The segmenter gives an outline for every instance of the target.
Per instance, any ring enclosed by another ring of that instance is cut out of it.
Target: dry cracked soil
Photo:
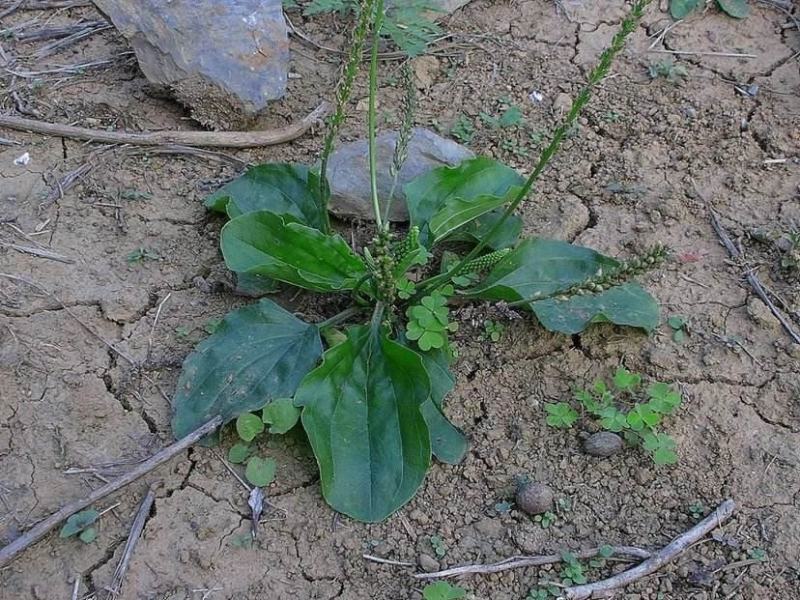
[[[651,335],[600,324],[573,338],[550,334],[528,318],[512,319],[483,305],[459,310],[457,385],[445,409],[470,438],[470,451],[461,466],[435,465],[415,499],[383,524],[363,525],[335,515],[321,500],[316,464],[301,433],[264,440],[262,450],[279,464],[259,538],[251,545],[246,493],[211,448],[195,447],[95,507],[104,511],[96,541],[88,544],[50,534],[0,571],[0,599],[105,598],[134,514],[149,484],[158,493],[119,596],[124,599],[419,599],[422,586],[409,568],[371,563],[362,554],[444,567],[610,544],[659,548],[729,496],[740,508],[729,523],[656,574],[617,594],[629,600],[795,599],[800,597],[800,350],[744,280],[745,269],[753,269],[800,328],[800,280],[774,239],[800,225],[800,36],[795,18],[781,2],[751,2],[751,16],[738,22],[710,8],[672,27],[664,5],[653,7],[522,214],[527,232],[566,239],[623,257],[660,241],[674,250],[668,264],[643,280],[661,304],[664,318],[681,314],[688,324],[679,343],[666,323]],[[217,245],[222,220],[204,211],[201,199],[242,170],[228,156],[162,154],[0,129],[0,273],[0,306],[0,544],[10,541],[32,524],[171,442],[169,401],[184,358],[220,316],[249,300],[233,294]],[[451,36],[414,64],[421,93],[416,124],[461,133],[476,152],[501,158],[525,172],[626,11],[623,1],[475,0],[444,22]],[[18,11],[1,21],[0,107],[4,113],[95,128],[184,129],[196,127],[180,106],[150,90],[120,34],[107,28],[52,51],[29,33],[100,18],[90,6]],[[635,448],[602,460],[582,453],[581,434],[594,430],[588,420],[565,432],[545,425],[545,404],[569,399],[573,389],[622,365],[682,389],[684,404],[666,427],[678,443],[679,464],[656,468]],[[289,94],[262,119],[261,127],[285,125],[332,94],[339,56],[294,37]],[[557,566],[462,578],[469,599],[519,600],[560,570]],[[548,528],[502,503],[520,474],[551,485],[559,501],[556,521]],[[323,134],[317,129],[287,145],[233,153],[238,161],[315,161]],[[330,16],[307,20],[294,11],[294,25],[322,47],[342,47],[347,22]],[[381,87],[380,127],[397,126],[399,61],[385,62]],[[746,255],[746,263],[731,260],[709,224],[709,202]],[[329,306],[315,298],[283,294],[277,300],[312,320],[330,316]],[[364,87],[358,84],[342,138],[362,136]],[[512,104],[522,109],[524,123],[498,131],[482,118]],[[648,67],[666,59],[680,67],[672,79],[648,76]],[[499,343],[485,340],[482,324],[489,318],[507,327]],[[14,163],[26,151],[29,164]],[[609,572],[590,570],[592,580]]]

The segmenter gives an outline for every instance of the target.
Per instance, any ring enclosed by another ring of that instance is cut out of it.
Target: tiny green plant
[[[751,560],[755,560],[763,562],[769,560],[766,552],[763,548],[757,547],[753,547],[748,552],[748,556]]]
[[[686,69],[683,65],[675,63],[670,57],[662,60],[650,63],[648,67],[648,75],[653,79],[663,78],[670,82],[675,83],[686,77],[688,73]]]
[[[343,310],[315,324],[302,319],[266,298],[230,312],[185,360],[173,403],[172,431],[179,439],[211,420],[235,421],[239,441],[229,452],[254,486],[264,486],[274,477],[275,463],[252,450],[260,436],[285,432],[300,424],[319,466],[321,490],[330,507],[355,519],[370,522],[382,521],[409,501],[420,487],[434,457],[447,464],[458,464],[467,453],[467,437],[446,418],[443,403],[456,381],[449,367],[456,354],[448,338],[457,327],[450,307],[472,301],[489,301],[532,313],[544,329],[574,335],[599,321],[651,331],[661,322],[657,302],[634,278],[660,266],[667,253],[661,246],[624,261],[564,241],[520,237],[522,221],[517,212],[552,159],[638,23],[649,0],[638,0],[537,160],[527,178],[499,161],[481,156],[424,173],[403,186],[410,221],[408,228],[393,226],[387,217],[395,193],[379,194],[376,137],[379,50],[392,16],[381,0],[362,0],[356,7],[357,14],[318,168],[282,162],[255,166],[208,197],[205,205],[226,218],[219,240],[225,264],[238,276],[335,296]],[[357,251],[330,226],[327,163],[341,127],[370,32],[367,125],[369,175],[374,222],[374,237]],[[389,175],[395,179],[406,157],[412,112],[405,109]],[[554,425],[570,426],[578,416],[572,408],[556,406],[548,409]]]
[[[453,124],[450,130],[451,135],[464,144],[469,144],[472,140],[475,134],[475,127],[473,121],[468,116],[461,114]]]
[[[464,589],[457,586],[454,586],[445,581],[439,581],[427,585],[423,590],[423,596],[424,600],[458,600],[465,597],[466,593]]]
[[[707,0],[670,0],[669,4],[671,16],[676,20],[685,18],[693,12],[698,11],[705,6]],[[747,0],[716,0],[716,4],[721,11],[732,17],[739,19],[747,17],[749,13],[749,5]]]
[[[585,573],[585,566],[579,561],[575,555],[569,552],[564,552],[561,557],[564,565],[560,573],[562,580],[562,584],[567,586],[582,585],[588,582]]]
[[[667,325],[671,328],[673,341],[677,343],[682,343],[684,340],[686,335],[688,322],[686,317],[681,315],[672,315],[667,320]]]
[[[548,415],[546,419],[547,424],[553,427],[560,428],[570,428],[577,420],[579,415],[567,402],[560,402],[553,404],[549,404],[545,406],[546,411]]]
[[[142,263],[148,260],[155,261],[160,260],[161,256],[156,251],[142,247],[139,247],[128,254],[126,260],[131,265]]]
[[[435,553],[438,558],[443,558],[447,553],[447,548],[442,538],[437,535],[433,535],[430,539],[431,546]]]
[[[70,516],[60,531],[59,537],[66,538],[76,536],[83,542],[88,544],[94,541],[97,536],[97,529],[93,526],[100,516],[100,513],[94,509],[87,509]]]
[[[506,326],[499,322],[491,320],[486,320],[484,323],[484,333],[486,339],[492,342],[499,342],[502,338]]]
[[[690,515],[694,520],[698,521],[705,517],[708,511],[707,507],[700,501],[696,501],[689,505],[688,510]]]
[[[628,443],[643,447],[656,465],[667,465],[677,463],[676,443],[670,436],[658,429],[664,417],[673,414],[681,404],[681,394],[665,383],[655,381],[645,388],[640,375],[621,367],[613,375],[611,387],[602,379],[598,379],[588,388],[575,390],[575,399],[582,409],[598,420],[603,429],[616,433],[623,433]],[[569,403],[562,402],[546,406],[548,412],[547,423],[553,427],[568,428],[578,419],[578,413]]]
[[[550,511],[546,512],[533,517],[534,522],[538,523],[542,528],[547,529],[557,521],[558,517],[556,514]]]

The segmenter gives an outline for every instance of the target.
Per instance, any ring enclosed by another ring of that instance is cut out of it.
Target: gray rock
[[[535,515],[544,513],[548,511],[553,507],[554,501],[554,492],[549,486],[540,483],[532,482],[523,485],[518,488],[515,500],[518,508],[530,515]]]
[[[616,454],[622,450],[623,446],[623,442],[622,438],[614,433],[606,431],[600,431],[588,437],[585,441],[583,445],[584,450],[587,454],[598,457],[607,457]]]
[[[223,129],[239,128],[248,125],[269,101],[282,97],[287,85],[289,53],[288,34],[280,0],[96,0],[96,4],[129,41],[135,52],[141,69],[150,82],[169,87],[180,101],[189,107],[194,118],[207,126]]]
[[[361,140],[340,146],[330,157],[328,169],[328,178],[331,190],[330,211],[339,217],[373,219],[370,188],[368,152],[368,140]],[[427,129],[414,128],[409,145],[408,157],[400,171],[394,199],[389,217],[393,221],[407,221],[408,217],[403,190],[403,186],[414,178],[438,167],[457,164],[475,156],[470,150]],[[385,202],[390,192],[393,180],[389,171],[398,134],[394,132],[387,132],[377,136],[378,160],[378,189],[381,202]]]
[[[432,557],[427,554],[420,554],[418,561],[419,565],[423,571],[428,572],[434,572],[439,570],[440,566],[439,562]]]

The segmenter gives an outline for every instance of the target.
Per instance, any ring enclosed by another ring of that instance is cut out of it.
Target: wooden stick
[[[666,54],[679,55],[713,56],[715,57],[734,58],[742,58],[753,59],[757,58],[757,55],[746,53],[720,52],[708,51],[688,51],[678,50],[656,49],[649,50],[649,52]]]
[[[130,562],[131,557],[143,530],[147,518],[150,512],[155,499],[155,491],[154,486],[150,486],[147,493],[138,510],[132,525],[131,530],[126,543],[122,557],[115,570],[111,585],[107,595],[106,600],[114,600],[120,593],[122,588],[122,584]]]
[[[64,520],[73,514],[88,507],[109,495],[132,483],[172,458],[221,426],[223,422],[222,416],[216,416],[180,440],[166,447],[150,458],[140,463],[129,472],[105,485],[91,492],[88,496],[70,503],[35,525],[8,545],[0,549],[0,568],[6,565],[21,552],[41,539]]]
[[[252,148],[280,144],[296,139],[322,120],[329,113],[330,103],[322,102],[316,109],[301,119],[283,128],[259,131],[161,131],[138,133],[98,130],[40,121],[7,115],[0,115],[0,127],[61,137],[116,144],[127,144],[143,146],[156,146],[170,144],[193,146],[240,148]]]
[[[590,598],[605,596],[611,591],[628,585],[658,570],[718,526],[731,517],[735,510],[735,504],[733,500],[727,499],[715,511],[691,529],[676,538],[670,543],[652,556],[635,567],[601,581],[566,588],[561,595],[568,600],[586,600]]]
[[[748,282],[758,296],[767,306],[796,344],[800,344],[800,334],[793,328],[792,324],[788,321],[771,300],[757,276],[752,270],[746,270],[745,275]],[[738,248],[734,245],[727,232],[722,225],[716,212],[710,205],[708,205],[712,226],[722,243],[734,259],[739,259],[743,258],[741,253]]]
[[[512,569],[558,563],[563,561],[563,557],[557,553],[552,555],[530,556],[515,556],[496,563],[468,565],[430,573],[420,573],[413,576],[417,579],[433,579],[453,577],[468,574],[485,574],[501,572]],[[649,558],[653,555],[649,551],[635,547],[627,546],[609,546],[613,555],[643,559]],[[577,559],[593,558],[601,554],[601,547],[573,553]]]

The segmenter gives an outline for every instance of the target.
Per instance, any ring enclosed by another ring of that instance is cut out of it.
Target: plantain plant
[[[460,462],[468,451],[465,436],[444,416],[443,401],[453,387],[450,306],[455,302],[493,300],[529,311],[549,330],[574,335],[596,321],[652,330],[659,322],[657,302],[631,278],[658,265],[664,255],[662,247],[623,262],[587,248],[541,238],[519,239],[522,223],[516,213],[589,100],[592,88],[605,76],[628,35],[634,31],[649,0],[638,0],[527,178],[497,161],[481,157],[426,173],[403,187],[411,222],[405,231],[391,226],[386,216],[394,195],[380,199],[377,191],[376,108],[379,42],[384,20],[383,0],[362,0],[337,95],[337,108],[330,120],[319,170],[296,164],[265,164],[253,168],[206,199],[207,207],[230,218],[221,232],[221,250],[227,266],[243,280],[270,289],[279,284],[350,299],[345,310],[319,323],[305,322],[267,298],[229,313],[214,332],[186,359],[174,399],[173,432],[180,438],[217,415],[228,422],[280,400],[285,410],[291,398],[319,466],[323,497],[334,509],[361,521],[381,521],[410,500],[423,481],[433,457],[451,465]],[[358,253],[329,224],[326,167],[361,59],[361,48],[372,31],[368,115],[369,163],[376,236]],[[405,158],[413,113],[413,85],[409,85],[391,171],[396,176]]]

